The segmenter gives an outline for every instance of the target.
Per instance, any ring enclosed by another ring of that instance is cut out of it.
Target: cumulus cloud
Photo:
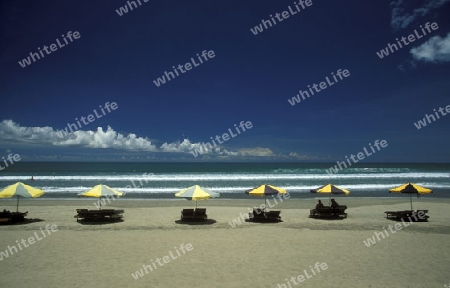
[[[3,120],[0,124],[0,139],[21,142],[39,144],[49,144],[57,146],[80,146],[90,148],[110,148],[128,150],[155,151],[156,147],[152,144],[150,140],[146,138],[138,137],[134,134],[129,134],[126,136],[115,131],[109,125],[105,131],[100,127],[95,131],[88,131],[78,130],[66,135],[63,131],[59,131],[47,126],[43,127],[24,127],[10,120]]]
[[[104,130],[100,127],[93,131],[87,130],[77,130],[71,133],[66,133],[69,131],[57,130],[47,126],[43,127],[23,127],[11,120],[3,120],[0,124],[0,140],[5,140],[15,142],[46,145],[64,147],[82,147],[96,149],[108,148],[126,151],[137,151],[175,153],[190,153],[195,150],[203,152],[198,155],[207,159],[213,157],[223,158],[232,157],[272,157],[277,156],[268,148],[257,147],[255,148],[242,148],[234,151],[218,146],[206,149],[203,143],[195,143],[186,138],[180,142],[164,143],[158,147],[148,138],[144,137],[140,137],[132,133],[125,135],[118,132],[109,126]]]
[[[53,143],[54,141],[58,141],[59,138],[56,132],[53,128],[47,126],[43,127],[22,127],[16,123],[11,120],[3,120],[0,124],[0,139],[7,140],[11,140],[23,142],[36,143]]]
[[[435,36],[431,38],[426,42],[419,46],[411,49],[410,52],[415,59],[420,61],[431,62],[443,62],[450,61],[450,33],[448,33],[446,37],[443,38],[439,36]]]
[[[85,131],[79,130],[75,131],[67,137],[58,142],[53,143],[54,145],[63,146],[67,146],[80,145],[89,148],[111,148],[132,151],[156,151],[157,149],[148,138],[139,137],[132,133],[131,133],[126,136],[113,130],[109,125],[104,132],[102,127],[98,127],[96,131]]]
[[[246,156],[268,157],[270,157],[277,156],[268,148],[257,147],[255,148],[246,148],[238,149],[237,153],[239,153],[239,155]]]
[[[391,27],[396,31],[407,27],[415,20],[428,14],[433,10],[442,7],[445,3],[450,2],[450,0],[422,0],[420,7],[407,7],[412,1],[399,0],[391,2],[392,10]]]

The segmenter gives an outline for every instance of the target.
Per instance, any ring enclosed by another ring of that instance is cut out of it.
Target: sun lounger
[[[338,217],[347,218],[347,213],[345,212],[347,208],[347,206],[345,205],[340,205],[340,206],[333,208],[332,209],[332,213],[334,217]]]
[[[25,221],[25,217],[27,216],[28,211],[26,212],[11,212],[6,210],[2,210],[4,211],[0,212],[0,223],[4,224],[17,222],[21,222]]]
[[[77,218],[77,222],[84,221],[92,221],[96,222],[107,221],[112,221],[121,219],[123,216],[124,210],[119,210],[109,209],[99,210],[77,209],[76,208],[77,213],[78,214],[73,217]]]
[[[249,213],[249,220],[255,222],[263,222],[276,221],[280,221],[281,219],[280,215],[281,211],[279,210],[275,210],[271,211],[263,210],[258,208],[254,208],[253,210],[254,211]]]
[[[252,221],[256,221],[254,222],[261,221],[265,221],[265,211],[263,209],[255,208],[254,208],[252,212],[249,213],[249,220]]]
[[[12,220],[11,212],[6,210],[2,210],[4,211],[0,212],[0,223],[2,224],[6,224],[11,222]]]
[[[28,211],[26,212],[11,212],[11,216],[12,222],[21,222],[25,221],[25,217],[27,216],[28,212]]]
[[[183,209],[181,212],[181,220],[184,221],[204,221],[207,219],[206,208],[198,208],[194,209]]]
[[[429,210],[415,210],[417,211],[411,210],[404,210],[402,211],[385,211],[386,217],[388,219],[390,219],[399,221],[403,219],[405,221],[412,221],[416,222],[423,221],[428,221],[429,216],[427,215],[428,211]],[[420,211],[420,216],[419,214]]]
[[[323,206],[325,207],[315,209],[311,209],[309,217],[312,218],[347,218],[347,214],[345,211],[348,207],[344,205],[338,207],[334,208],[327,206]]]
[[[194,218],[198,220],[205,220],[207,219],[206,208],[197,208],[196,210],[195,208],[194,214]]]
[[[266,218],[266,221],[279,221],[281,220],[281,216],[280,215],[281,211],[279,210],[274,210],[272,211],[267,211],[264,213]]]
[[[193,209],[183,209],[181,212],[181,220],[191,220],[195,218],[194,213],[195,210]]]

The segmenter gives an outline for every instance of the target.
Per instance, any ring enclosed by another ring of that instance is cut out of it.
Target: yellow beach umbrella
[[[212,198],[216,198],[220,197],[220,193],[210,191],[209,189],[203,188],[198,185],[196,185],[180,190],[177,194],[176,192],[175,197],[184,198],[188,200],[192,200],[196,201],[196,209],[197,207],[197,201],[200,200],[206,200]]]
[[[412,194],[418,194],[416,195],[423,194],[428,194],[432,193],[432,190],[412,183],[408,183],[398,187],[390,189],[388,193],[401,193],[410,194],[410,200],[411,210],[413,210],[412,207]]]
[[[339,187],[332,184],[328,184],[315,189],[311,189],[310,192],[313,193],[330,194],[329,202],[331,199],[331,194],[338,195],[349,195],[350,193],[350,191]]]
[[[325,185],[316,189],[311,189],[310,192],[313,193],[333,194],[338,194],[336,195],[342,194],[349,195],[350,193],[350,191],[339,187],[331,184],[326,184],[328,185]]]
[[[18,182],[14,184],[7,187],[3,190],[0,193],[0,198],[11,198],[17,196],[17,206],[16,208],[18,213],[19,200],[19,196],[27,198],[34,198],[42,196],[45,192],[44,191],[25,184],[21,182]]]
[[[267,205],[266,200],[267,195],[286,194],[286,190],[278,187],[267,184],[264,184],[259,186],[252,189],[246,190],[245,193],[251,195],[256,196],[265,197],[265,205]]]
[[[123,193],[119,191],[102,184],[94,186],[92,189],[78,194],[77,196],[92,197],[100,198],[103,197],[110,197],[114,196],[118,197],[123,196]],[[100,211],[101,209],[101,200],[100,202]]]

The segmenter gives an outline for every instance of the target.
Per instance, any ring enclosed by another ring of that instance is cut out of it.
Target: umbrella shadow
[[[244,222],[249,223],[258,223],[265,224],[270,223],[268,224],[273,223],[271,224],[276,223],[280,223],[284,222],[284,221],[280,219],[281,220],[266,220],[268,219],[262,220],[257,220],[245,219]]]
[[[108,219],[106,220],[80,220],[77,222],[83,225],[105,225],[119,223],[124,222],[124,220],[122,219],[118,219],[113,221]]]
[[[310,217],[308,218],[320,220],[331,221],[342,220],[347,219],[343,217]]]
[[[180,220],[175,220],[174,222],[178,224],[185,225],[211,225],[217,223],[217,221],[213,219],[207,219],[203,221],[198,221],[200,220],[194,221],[189,221],[178,219]]]
[[[32,223],[42,222],[45,221],[45,220],[37,218],[26,218],[22,221],[12,221],[0,223],[0,225],[24,225]]]

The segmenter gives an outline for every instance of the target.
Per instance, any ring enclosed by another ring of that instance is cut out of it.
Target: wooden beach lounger
[[[27,216],[28,211],[26,212],[12,212],[5,210],[2,211],[4,212],[0,212],[0,223],[5,224],[13,223],[17,222],[21,222],[25,221],[25,217]]]
[[[281,217],[280,215],[281,211],[279,210],[273,210],[271,211],[266,211],[265,213],[266,221],[281,221]]]
[[[280,215],[281,211],[279,210],[268,211],[259,209],[260,208],[255,208],[252,210],[254,211],[249,213],[249,220],[255,222],[272,222],[270,221],[276,222],[281,221],[281,219]]]
[[[206,208],[196,208],[194,212],[194,218],[198,220],[205,220],[207,219]]]
[[[312,209],[311,208],[309,217],[312,218],[347,218],[347,213],[344,211],[348,208],[346,207],[348,206],[342,205],[336,208],[332,208],[328,206],[325,206],[321,208],[316,209]]]
[[[183,209],[181,212],[181,220],[184,221],[204,221],[207,219],[206,208],[198,208],[194,209]]]
[[[249,220],[252,221],[256,222],[261,221],[265,221],[265,211],[263,209],[255,208],[254,207],[253,212],[249,212]]]
[[[428,211],[429,210],[415,210],[417,211],[409,210],[405,210],[403,211],[385,211],[384,213],[386,214],[386,218],[389,219],[400,221],[403,219],[405,221],[411,221],[408,219],[412,219],[410,220],[416,222],[423,221],[428,221],[429,216],[427,215]],[[421,215],[419,215],[419,212],[421,212]]]
[[[77,222],[84,221],[91,221],[95,222],[108,221],[114,221],[123,218],[123,216],[124,210],[119,210],[109,209],[99,210],[77,209],[76,208],[77,213],[78,214],[73,217],[77,218]]]
[[[183,209],[181,212],[181,220],[190,220],[194,219],[195,215],[194,217],[194,209]]]

